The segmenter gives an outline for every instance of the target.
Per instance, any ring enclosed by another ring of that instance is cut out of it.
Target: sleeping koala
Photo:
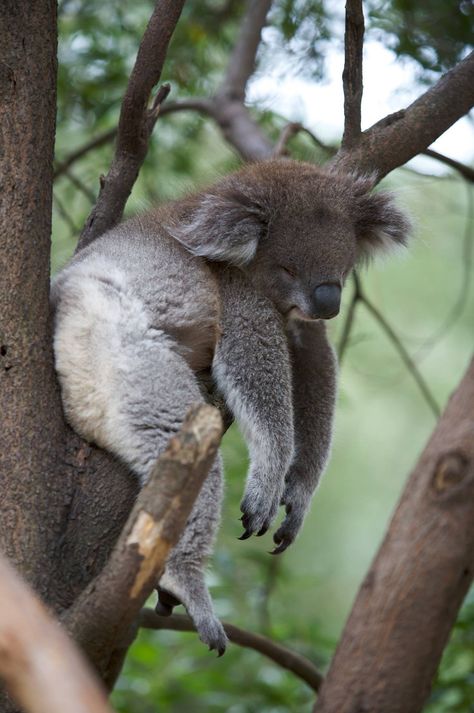
[[[327,171],[305,163],[282,159],[248,165],[203,191],[122,223],[76,254],[52,285],[52,298],[55,309],[55,356],[66,418],[81,436],[120,457],[143,484],[171,436],[177,432],[190,405],[204,399],[200,378],[209,374],[240,427],[249,448],[250,466],[241,507],[244,538],[263,535],[272,524],[281,505],[285,506],[286,517],[273,535],[277,554],[294,542],[329,454],[336,389],[336,363],[326,336],[325,321],[339,312],[341,291],[348,274],[358,262],[391,245],[404,244],[410,224],[386,193],[368,194],[371,180]],[[202,640],[221,654],[225,649],[226,635],[216,616],[204,581],[203,566],[212,548],[219,520],[222,493],[221,462],[217,457],[199,496],[180,541],[171,554],[160,582],[158,611],[166,615],[178,601],[184,604]]]

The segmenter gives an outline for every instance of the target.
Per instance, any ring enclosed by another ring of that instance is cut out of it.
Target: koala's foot
[[[244,540],[254,534],[258,536],[265,534],[275,518],[279,507],[282,495],[283,483],[277,478],[267,477],[263,478],[256,472],[252,472],[249,477],[244,497],[241,503],[240,508],[243,514],[241,520],[245,531],[239,539]]]
[[[281,525],[274,534],[273,539],[276,547],[270,554],[279,554],[285,551],[294,541],[302,525],[307,509],[308,499],[295,487],[287,484],[286,488],[281,500],[281,504],[285,506],[286,515]]]
[[[214,613],[212,602],[203,578],[203,573],[199,571],[165,572],[157,588],[159,600],[155,610],[159,615],[168,616],[172,613],[173,607],[179,604],[184,605],[196,628],[199,637],[210,649],[218,651],[218,656],[222,656],[226,649],[228,638],[221,623]]]

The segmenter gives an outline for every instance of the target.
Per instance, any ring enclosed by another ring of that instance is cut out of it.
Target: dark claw
[[[289,543],[282,542],[274,548],[275,549],[268,553],[272,555],[277,555],[282,553],[283,552],[287,549]]]
[[[241,540],[245,540],[249,538],[252,534],[251,530],[247,529],[246,529],[244,533],[237,539]]]
[[[222,647],[218,649],[218,656],[216,657],[221,657],[225,652],[226,648],[224,647]]]
[[[268,530],[269,525],[264,525],[259,531],[256,536],[259,537],[263,536]]]

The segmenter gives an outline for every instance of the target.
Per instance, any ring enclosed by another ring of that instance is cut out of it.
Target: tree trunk
[[[408,482],[381,548],[362,585],[315,707],[315,713],[416,713],[421,710],[430,690],[431,683],[459,608],[473,578],[474,566],[474,360],[449,403]]]

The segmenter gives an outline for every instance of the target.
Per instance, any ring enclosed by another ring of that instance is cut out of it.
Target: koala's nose
[[[315,288],[312,298],[312,307],[314,317],[318,319],[329,319],[337,315],[340,309],[341,291],[341,287],[335,283],[322,283]]]

